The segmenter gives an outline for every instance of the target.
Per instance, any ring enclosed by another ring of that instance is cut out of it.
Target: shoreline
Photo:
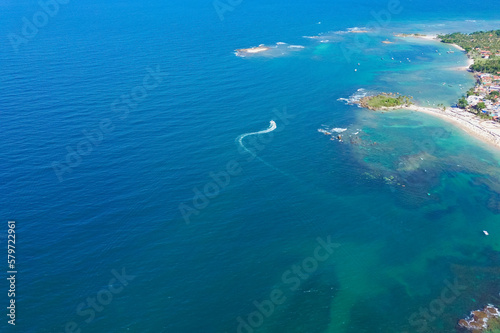
[[[425,107],[414,105],[409,106],[404,108],[404,109],[428,114],[442,119],[455,125],[459,128],[478,139],[491,145],[498,149],[500,146],[500,124],[487,120],[483,120],[476,116],[464,110],[456,108],[448,108],[444,111],[441,109]]]
[[[436,108],[424,107],[416,105],[410,105],[400,109],[412,110],[412,111],[425,113],[439,118],[453,124],[473,137],[491,145],[496,149],[500,149],[500,124],[487,120],[483,120],[477,116],[458,108],[448,107],[444,110]],[[437,42],[441,41],[437,35],[412,35],[403,37],[417,38]],[[466,54],[468,58],[468,62],[467,66],[461,67],[456,67],[457,70],[462,70],[471,71],[470,68],[475,62],[473,58]],[[448,44],[464,52],[466,50],[456,44]]]
[[[475,61],[474,59],[469,57],[468,60],[468,62],[466,66],[452,67],[450,68],[453,70],[466,71],[473,72],[470,69],[471,66],[474,65]]]
[[[449,44],[461,51],[466,52],[466,50],[460,46],[456,44]]]

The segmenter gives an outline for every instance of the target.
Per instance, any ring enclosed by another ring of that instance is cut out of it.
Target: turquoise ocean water
[[[360,1],[311,2],[219,1],[165,2],[116,1],[104,4],[83,0],[60,4],[35,32],[25,27],[26,21],[42,20],[40,3],[33,1],[0,3],[0,77],[1,207],[0,245],[6,257],[7,220],[16,220],[17,241],[16,326],[12,328],[3,312],[0,332],[355,332],[455,332],[457,320],[488,303],[499,305],[500,247],[500,153],[439,119],[409,111],[374,113],[348,104],[345,98],[383,91],[409,94],[424,105],[452,104],[475,82],[472,74],[456,68],[466,66],[467,56],[450,46],[423,40],[394,38],[393,33],[435,33],[499,28],[499,3],[492,1]],[[258,55],[237,58],[233,50],[263,44],[277,48]],[[265,130],[274,119],[276,131],[242,138],[246,151],[236,139],[242,135]],[[7,306],[6,264],[2,270],[2,309]],[[342,131],[343,143],[317,130]],[[375,30],[368,34],[346,33],[354,28]],[[12,45],[13,34],[24,40]],[[324,241],[336,246],[323,248]]]

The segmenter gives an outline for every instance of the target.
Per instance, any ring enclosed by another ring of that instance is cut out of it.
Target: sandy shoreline
[[[429,40],[436,41],[440,41],[437,35],[424,35],[408,34],[394,33],[395,38],[396,37],[403,38],[415,38]]]
[[[449,69],[455,70],[464,71],[471,71],[470,68],[475,62],[474,63],[474,59],[470,58],[469,57],[468,62],[466,66],[453,67]]]
[[[466,50],[458,45],[456,44],[449,44],[461,51],[465,52]]]
[[[412,105],[405,108],[406,109],[418,112],[422,112],[442,119],[455,125],[469,134],[497,148],[500,148],[500,124],[490,120],[483,120],[477,116],[458,108],[448,108],[444,111],[441,109],[417,106],[418,105]],[[411,36],[411,37],[424,39],[426,40],[440,42],[440,40],[437,36],[431,35],[427,35],[425,36]],[[469,70],[470,66],[474,64],[474,59],[469,57],[467,66],[456,68],[462,70]],[[464,52],[465,50],[457,44],[449,44],[452,46]]]
[[[405,108],[406,109],[427,114],[438,117],[453,124],[475,137],[500,149],[500,124],[489,120],[483,120],[476,116],[464,110],[456,108],[447,108],[445,112],[441,109],[417,106],[413,105]]]
[[[414,37],[424,39],[428,40],[439,41],[439,39],[437,35],[426,35],[422,36],[416,36]]]

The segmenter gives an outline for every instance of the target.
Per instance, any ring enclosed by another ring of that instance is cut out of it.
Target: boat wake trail
[[[270,125],[268,129],[256,132],[246,133],[241,135],[236,139],[244,150],[249,153],[253,156],[258,158],[254,152],[250,150],[244,145],[243,140],[244,138],[248,136],[264,134],[269,133],[273,131],[277,128],[277,126],[274,120],[270,120]],[[259,160],[261,160],[260,157]]]
[[[269,167],[278,172],[288,177],[294,177],[277,168],[256,155],[256,153],[252,150],[247,148],[244,143],[244,139],[247,137],[251,136],[264,134],[269,133],[277,129],[276,121],[272,120],[270,122],[269,128],[256,132],[246,133],[241,135],[236,138],[236,140],[243,150],[251,155]]]

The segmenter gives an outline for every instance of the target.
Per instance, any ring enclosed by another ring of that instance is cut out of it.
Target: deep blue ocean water
[[[16,326],[12,328],[3,312],[0,332],[454,332],[457,320],[488,303],[499,305],[500,153],[442,120],[411,112],[373,113],[338,100],[358,93],[387,91],[408,94],[423,104],[453,104],[474,81],[472,74],[455,69],[468,61],[463,53],[436,42],[394,38],[393,32],[434,33],[498,28],[499,3],[492,1],[401,1],[399,14],[385,15],[391,1],[284,2],[248,1],[220,2],[227,10],[219,15],[211,1],[161,2],[118,1],[102,4],[84,0],[61,4],[36,32],[23,36],[24,16],[32,22],[42,7],[35,1],[2,1],[0,13],[0,127],[2,250],[6,257],[7,220],[17,221],[16,259],[17,263]],[[234,49],[281,42],[274,51],[244,58],[235,56]],[[319,237],[337,244],[325,261],[314,260]],[[273,119],[278,129],[266,135],[246,137],[243,142],[256,156],[249,154],[235,141],[240,135],[267,129]],[[368,38],[343,32],[355,27],[379,27]],[[343,128],[343,144],[317,131]],[[1,279],[2,309],[8,305],[6,279]],[[279,304],[268,307],[273,289],[282,292]],[[25,40],[14,50],[12,33]],[[303,264],[310,272],[293,270]],[[212,194],[201,199],[198,191]],[[430,318],[420,314],[428,308]],[[380,43],[389,38],[394,44]]]

